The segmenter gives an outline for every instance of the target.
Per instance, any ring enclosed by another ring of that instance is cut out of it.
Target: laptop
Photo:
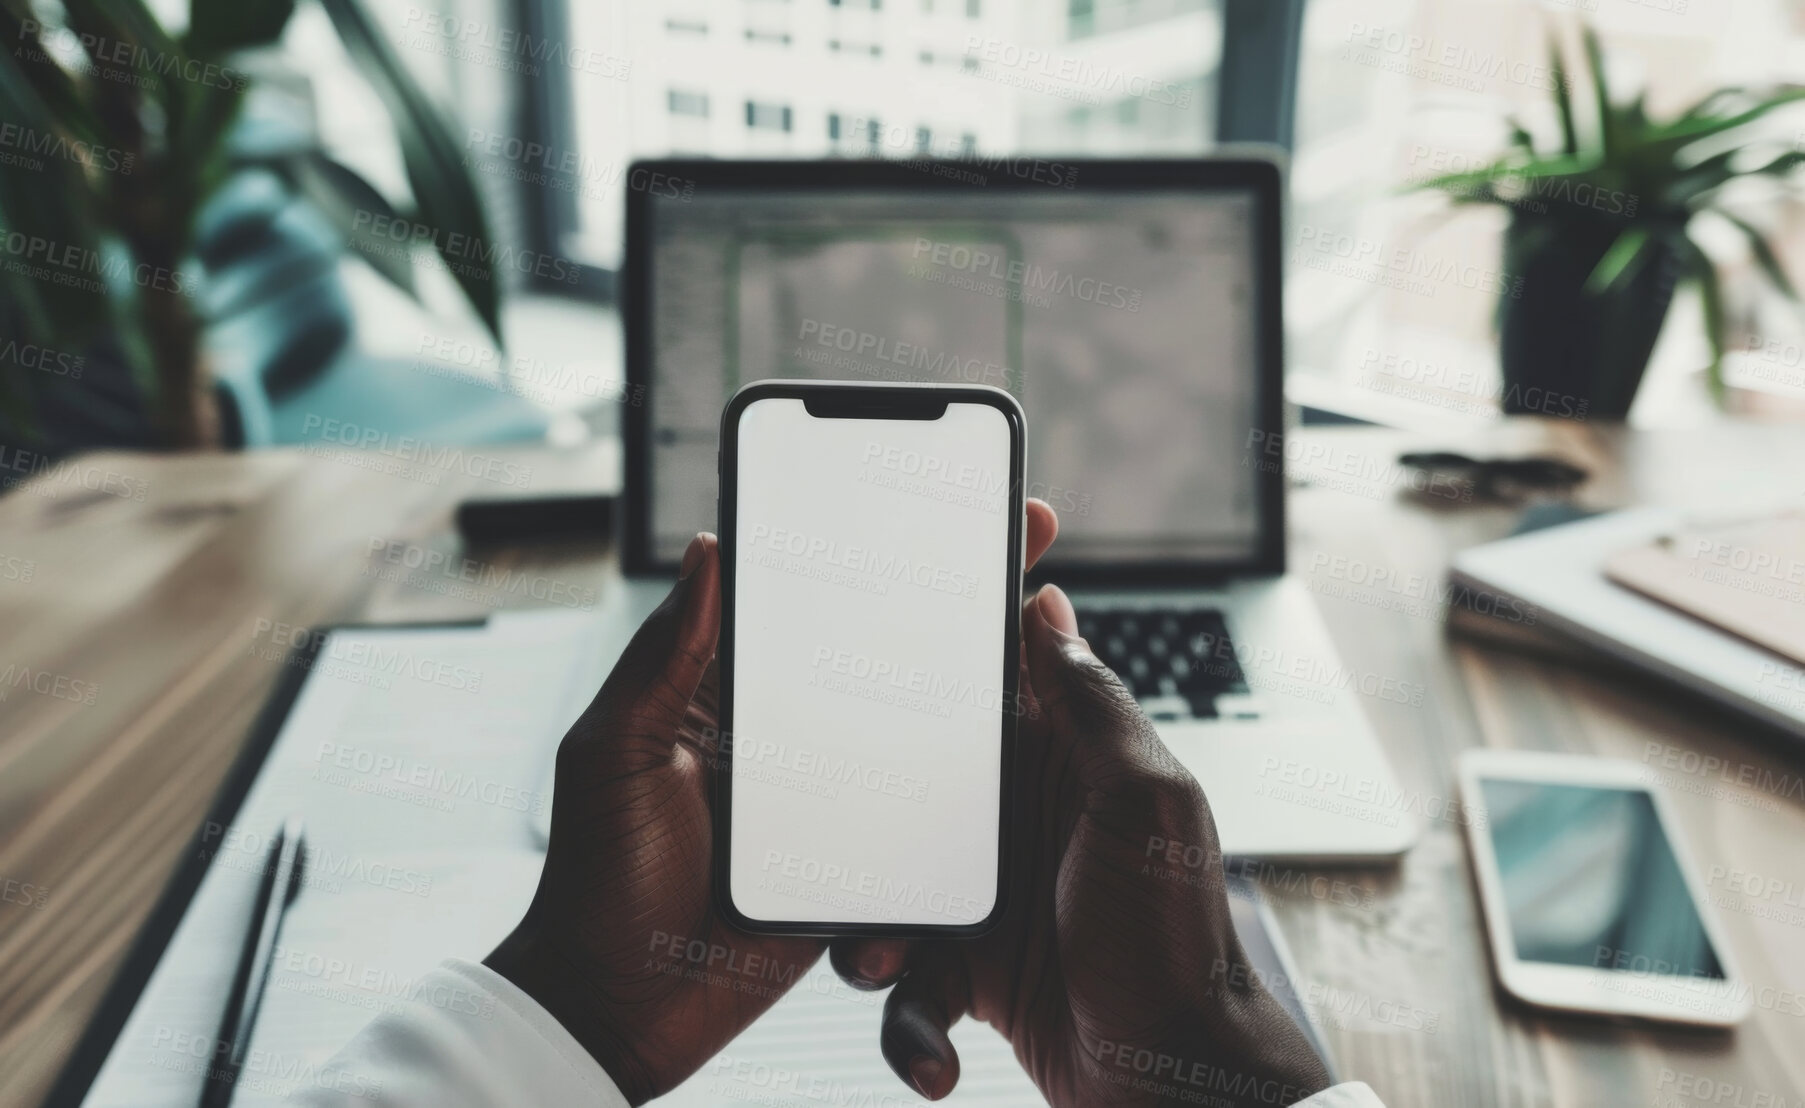
[[[622,561],[634,618],[657,603],[692,535],[715,527],[718,420],[725,401],[743,384],[766,377],[982,383],[1010,390],[1028,414],[1027,489],[1060,514],[1060,539],[1031,578],[1058,581],[1074,598],[1082,634],[1138,697],[1170,748],[1205,787],[1226,854],[1274,859],[1367,861],[1399,855],[1416,837],[1412,811],[1357,703],[1361,676],[1341,663],[1307,590],[1286,575],[1282,433],[1281,168],[1271,159],[1239,157],[1207,160],[775,161],[664,160],[635,165],[628,194],[622,291],[630,404],[623,409]]]

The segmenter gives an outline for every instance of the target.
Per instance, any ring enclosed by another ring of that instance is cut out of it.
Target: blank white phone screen
[[[985,920],[997,897],[1003,712],[1007,606],[1012,576],[1008,560],[1011,437],[1005,413],[982,403],[952,403],[933,420],[817,417],[799,399],[767,398],[749,404],[738,421],[730,879],[733,903],[751,919],[778,922],[961,926]]]

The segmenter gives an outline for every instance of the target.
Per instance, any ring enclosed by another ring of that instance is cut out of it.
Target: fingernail
[[[680,567],[679,580],[686,580],[700,565],[704,557],[706,548],[705,532],[696,536],[687,547]]]
[[[1049,584],[1042,586],[1037,595],[1036,602],[1040,615],[1052,629],[1073,642],[1082,646],[1087,651],[1091,651],[1088,642],[1079,635],[1074,607],[1066,594],[1055,585]]]
[[[943,1071],[943,1065],[939,1060],[928,1055],[916,1055],[909,1063],[908,1068],[911,1080],[920,1094],[931,1099],[936,1099],[938,1083]]]
[[[869,948],[860,952],[856,960],[855,970],[865,982],[875,985],[880,980],[885,968],[885,959],[881,951]]]

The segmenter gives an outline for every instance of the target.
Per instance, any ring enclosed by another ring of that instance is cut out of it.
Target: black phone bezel
[[[717,655],[720,676],[719,735],[715,761],[713,880],[718,908],[734,927],[750,933],[831,937],[972,938],[990,931],[1006,912],[1012,871],[1010,848],[1018,711],[1021,595],[1025,520],[1025,420],[1020,406],[1007,392],[986,386],[900,385],[882,383],[767,380],[748,384],[737,391],[723,410],[718,460],[719,494],[717,514],[722,597],[721,626]],[[1002,678],[1001,751],[996,897],[988,916],[971,924],[886,924],[861,921],[836,922],[763,920],[747,916],[734,902],[730,890],[735,598],[739,420],[752,404],[767,399],[802,399],[813,414],[821,402],[844,413],[827,418],[939,418],[922,414],[925,405],[942,410],[954,403],[979,403],[1002,411],[1010,433],[1008,530]]]

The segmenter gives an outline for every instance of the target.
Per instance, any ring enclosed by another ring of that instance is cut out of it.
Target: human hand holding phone
[[[731,927],[716,908],[711,892],[713,762],[719,749],[715,655],[721,620],[720,568],[714,535],[699,535],[685,553],[679,583],[634,636],[595,699],[567,734],[558,751],[550,843],[538,890],[522,921],[485,962],[544,1006],[590,1053],[635,1106],[675,1088],[780,998],[818,958],[825,944],[816,938],[746,934]],[[1052,543],[1058,524],[1048,504],[1027,501],[1024,558],[1030,567]]]
[[[959,1077],[959,1058],[946,1032],[965,1014],[984,1020],[1009,1039],[1028,1074],[1055,1108],[1202,1103],[1262,1105],[1293,1104],[1328,1086],[1328,1073],[1297,1025],[1252,973],[1232,925],[1215,829],[1201,788],[1167,749],[1131,694],[1079,636],[1070,600],[1050,585],[1023,604],[1023,684],[1036,703],[1023,719],[1017,748],[1016,863],[1003,919],[994,931],[971,941],[835,940],[830,949],[834,967],[853,987],[893,989],[886,1003],[879,1045],[894,1072],[933,1101],[950,1094]],[[1200,866],[1166,863],[1172,845]]]

